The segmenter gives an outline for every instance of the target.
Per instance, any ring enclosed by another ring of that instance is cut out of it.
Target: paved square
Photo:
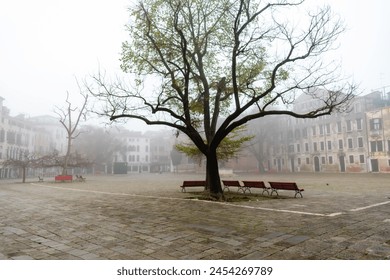
[[[232,177],[238,180],[262,180],[266,182],[273,180],[294,181],[304,188],[303,198],[294,198],[294,192],[281,192],[279,197],[261,197],[261,191],[253,191],[252,200],[232,203],[222,203],[191,199],[199,189],[194,189],[186,193],[181,193],[179,187],[183,180],[203,179],[203,175],[178,174],[132,174],[125,176],[87,176],[87,183],[55,183],[47,179],[43,183],[35,181],[24,184],[13,181],[0,181],[0,259],[73,259],[283,259],[390,259],[390,174],[291,174],[241,175]]]

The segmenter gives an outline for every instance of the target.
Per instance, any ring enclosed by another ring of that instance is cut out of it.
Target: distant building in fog
[[[63,151],[63,143],[66,142],[66,137],[61,134],[61,125],[56,118],[49,116],[45,116],[32,118],[28,118],[23,115],[13,116],[10,115],[10,110],[3,105],[4,98],[0,97],[0,115],[1,119],[0,124],[0,178],[11,178],[19,176],[19,169],[15,168],[2,166],[1,163],[9,159],[19,160],[28,155],[32,155],[41,156],[46,155],[56,150],[62,153]]]
[[[379,92],[375,92],[362,97],[356,97],[351,107],[351,111],[347,113],[337,113],[313,119],[299,119],[288,116],[281,116],[273,120],[273,130],[268,132],[273,135],[268,137],[273,141],[267,141],[263,143],[266,154],[263,164],[266,170],[273,172],[390,172],[390,105],[388,96]],[[312,98],[308,95],[301,95],[294,104],[294,110],[300,111],[315,106],[318,100]],[[263,118],[253,125],[263,125],[269,119]]]
[[[54,151],[58,151],[59,154],[65,154],[67,151],[67,133],[63,125],[60,123],[58,118],[48,115],[38,116],[30,118],[29,117],[29,121],[39,133],[36,134],[36,143],[35,152],[43,155],[48,154]]]
[[[115,169],[115,166],[127,166],[127,170],[123,170],[123,167],[119,173],[137,173],[148,172],[150,171],[150,138],[141,132],[128,131],[126,130],[121,132],[118,138],[121,142],[122,146],[121,150],[115,152],[114,157],[114,173],[118,173]]]
[[[269,116],[252,121],[248,126],[249,134],[257,135],[252,145],[243,150],[234,158],[226,162],[220,162],[220,168],[231,169],[235,172],[253,172],[257,170],[264,170],[270,172],[390,172],[390,99],[388,94],[374,92],[365,96],[356,97],[349,113],[337,113],[313,119],[298,119],[288,116]],[[19,175],[19,169],[1,166],[1,162],[10,159],[20,159],[27,154],[41,156],[57,151],[61,154],[65,154],[67,137],[66,132],[56,117],[50,116],[41,116],[28,118],[23,115],[10,116],[10,110],[3,105],[4,99],[0,97],[0,178],[12,178]],[[182,155],[180,164],[174,167],[172,165],[171,153],[175,143],[179,143],[188,140],[182,134],[176,139],[171,131],[133,132],[125,129],[114,135],[120,142],[113,156],[113,173],[174,172],[205,172],[204,160],[194,160]],[[303,111],[316,106],[317,100],[303,94],[295,101],[294,110]]]

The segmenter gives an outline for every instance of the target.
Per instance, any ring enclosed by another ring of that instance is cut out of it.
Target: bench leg
[[[240,189],[243,193],[244,195],[245,193],[245,189],[242,187],[238,187],[237,193],[241,192],[240,191]]]
[[[186,192],[185,187],[181,187],[181,192]]]
[[[247,190],[251,195],[251,191],[249,187],[243,187],[244,193],[245,194]]]
[[[272,189],[271,193],[271,197],[274,192],[275,192],[278,197],[278,193],[276,189]]]
[[[302,199],[303,197],[303,196],[301,192],[300,191],[296,191],[295,196],[296,199],[298,193],[301,197]]]
[[[266,193],[267,191],[268,196],[269,194],[270,196],[269,191],[268,189],[263,189],[262,194],[263,196],[265,191]]]

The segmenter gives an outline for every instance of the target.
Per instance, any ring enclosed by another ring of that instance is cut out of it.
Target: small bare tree
[[[22,154],[16,159],[8,159],[6,160],[1,164],[5,167],[13,167],[18,168],[21,170],[22,174],[22,183],[25,183],[26,181],[27,169],[34,166],[34,165],[37,161],[36,156],[27,152],[23,154]]]
[[[66,175],[69,162],[71,154],[72,141],[79,136],[81,132],[77,130],[79,124],[82,118],[85,119],[87,112],[87,107],[86,109],[88,99],[88,95],[81,92],[79,93],[83,98],[82,107],[74,107],[69,99],[69,92],[67,92],[66,102],[66,106],[64,108],[56,107],[55,113],[58,115],[60,123],[62,124],[65,129],[67,133],[67,150],[62,167],[62,175]]]

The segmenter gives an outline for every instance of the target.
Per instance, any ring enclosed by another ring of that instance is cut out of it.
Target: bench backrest
[[[205,186],[206,184],[206,182],[204,181],[183,181],[183,187],[190,186]]]
[[[245,187],[256,188],[266,188],[266,187],[263,181],[243,181],[243,183]]]
[[[60,181],[69,180],[73,180],[73,176],[71,175],[57,175],[56,177],[55,175],[55,180]]]
[[[295,182],[269,182],[270,186],[275,189],[293,190],[298,190],[298,188]]]
[[[239,181],[226,180],[222,180],[222,181],[225,187],[226,186],[230,186],[241,187],[240,183],[239,182]]]

